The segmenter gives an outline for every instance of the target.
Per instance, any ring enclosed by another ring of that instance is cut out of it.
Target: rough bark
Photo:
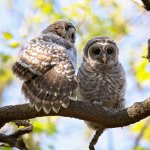
[[[142,102],[137,102],[132,105],[132,106],[117,112],[111,111],[107,111],[102,107],[98,107],[92,104],[76,101],[72,101],[67,109],[63,109],[58,113],[50,112],[50,114],[46,114],[42,111],[38,112],[33,108],[30,107],[29,104],[16,105],[12,106],[7,106],[0,108],[0,124],[3,124],[11,121],[18,120],[30,119],[32,118],[46,116],[61,116],[75,118],[83,120],[90,121],[101,124],[107,128],[123,127],[137,122],[149,116],[150,114],[150,97]]]

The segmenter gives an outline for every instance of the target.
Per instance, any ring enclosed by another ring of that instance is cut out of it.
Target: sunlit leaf
[[[13,42],[8,45],[12,48],[17,48],[19,45],[19,43],[17,42]]]
[[[146,120],[142,121],[141,121],[133,125],[132,124],[131,130],[132,132],[137,133],[139,134],[143,128],[143,125],[144,127],[145,123],[148,123],[144,121]],[[144,130],[143,137],[144,139],[149,140],[150,140],[150,123],[149,123]]]
[[[149,148],[146,148],[139,146],[134,150],[150,150]]]
[[[5,40],[9,40],[13,38],[12,34],[9,32],[3,32],[3,36]]]
[[[10,61],[11,56],[9,55],[4,54],[0,54],[0,60],[2,60],[2,62],[6,63],[9,59]]]
[[[136,79],[141,83],[146,82],[144,81],[150,80],[150,71],[148,71],[146,67],[149,65],[148,61],[144,59],[140,62],[141,63],[136,64],[135,69],[136,73],[135,71],[136,75]]]
[[[1,150],[12,150],[12,148],[6,147],[1,147]]]
[[[46,13],[50,13],[52,10],[52,8],[50,4],[45,4],[42,9],[43,12]]]
[[[144,122],[145,121],[139,121],[139,122],[133,125],[132,124],[131,130],[134,132],[138,132],[142,129]]]
[[[53,10],[53,6],[50,1],[49,3],[47,2],[45,2],[45,0],[35,0],[35,6],[39,8],[43,13],[48,14]]]
[[[54,123],[55,122],[49,122],[51,121],[46,118],[46,120],[44,116],[43,118],[40,118],[43,120],[35,120],[34,125],[34,131],[38,133],[40,133],[44,131],[47,135],[51,135],[55,133],[56,133],[57,129],[56,131],[56,127]]]

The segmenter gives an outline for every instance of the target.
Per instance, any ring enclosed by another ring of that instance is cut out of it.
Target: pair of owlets
[[[77,79],[76,81],[75,73],[77,61],[76,54],[76,50],[74,45],[76,36],[76,31],[75,27],[72,23],[65,20],[60,20],[52,24],[42,31],[39,37],[35,38],[31,40],[18,61],[13,65],[13,71],[18,77],[24,81],[23,83],[22,90],[25,96],[30,102],[30,107],[35,107],[37,111],[43,110],[47,114],[52,110],[57,113],[61,107],[67,108],[69,105],[69,98],[76,93],[77,99],[81,101],[92,103],[111,109],[119,109],[123,108],[124,104],[125,84],[125,75],[124,70],[118,59],[118,55],[119,51],[116,44],[112,39],[108,37],[102,36],[95,37],[88,41],[83,51],[83,60],[78,70]],[[94,129],[101,128],[101,126],[93,123],[87,123]]]

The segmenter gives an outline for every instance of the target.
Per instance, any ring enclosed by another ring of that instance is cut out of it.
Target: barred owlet
[[[124,102],[125,86],[126,82],[124,69],[123,68],[118,59],[119,50],[118,49],[116,44],[111,38],[103,36],[102,37],[98,36],[100,37],[95,37],[88,41],[83,51],[83,60],[81,65],[78,71],[78,77],[79,83],[77,91],[78,95],[78,99],[81,101],[92,103],[98,106],[102,106],[106,109],[110,110],[115,110],[120,109],[124,107]],[[86,122],[89,127],[95,130],[101,130],[101,134],[102,133],[105,127],[96,123]]]
[[[19,60],[14,64],[12,69],[14,74],[24,81],[22,88],[22,90],[26,98],[29,99],[31,107],[35,107],[38,112],[43,109],[45,113],[49,113],[52,110],[57,113],[61,107],[67,108],[69,104],[69,100],[68,97],[72,95],[73,92],[77,85],[75,80],[76,56],[76,50],[74,46],[76,33],[76,29],[72,23],[65,20],[59,20],[50,25],[44,30],[42,32],[40,36],[31,40],[25,49]]]

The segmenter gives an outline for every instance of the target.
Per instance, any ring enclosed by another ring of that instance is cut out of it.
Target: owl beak
[[[104,55],[102,58],[102,62],[105,64],[107,60],[106,56]]]

